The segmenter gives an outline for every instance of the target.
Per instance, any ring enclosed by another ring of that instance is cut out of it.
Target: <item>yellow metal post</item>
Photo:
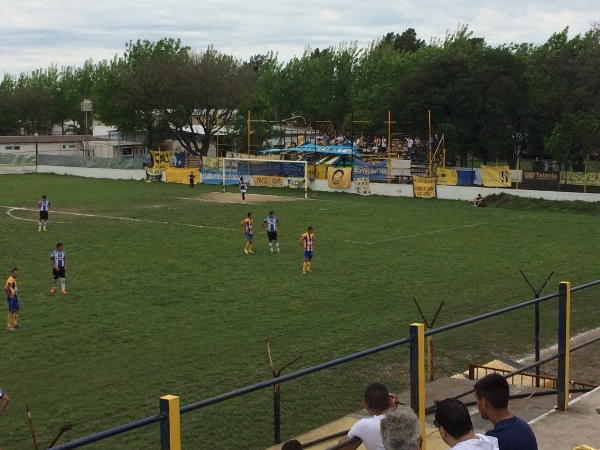
[[[161,439],[161,450],[181,450],[180,417],[180,404],[178,396],[170,395],[166,395],[160,398],[160,411],[167,416],[161,423],[160,427]]]

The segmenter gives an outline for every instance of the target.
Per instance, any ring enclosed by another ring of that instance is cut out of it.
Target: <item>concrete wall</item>
[[[437,196],[441,199],[471,201],[479,192],[484,196],[502,193],[529,198],[540,198],[548,200],[569,201],[577,200],[591,202],[600,201],[600,194],[528,190],[516,189],[475,187],[467,186],[437,186]],[[50,173],[95,178],[145,180],[146,178],[145,170],[130,170],[51,166],[38,165],[37,173]],[[413,186],[402,184],[370,183],[371,194],[398,197],[413,197]],[[333,189],[328,186],[327,180],[315,179],[309,184],[312,190],[324,192],[343,192],[351,194],[357,194],[353,183],[349,189]],[[14,170],[7,170],[3,173],[20,173],[24,172],[15,166]],[[33,171],[35,170],[35,166],[26,166]]]
[[[479,193],[485,197],[493,194],[506,193],[512,195],[529,198],[540,198],[548,200],[571,201],[577,200],[591,202],[600,201],[600,194],[546,191],[540,191],[516,189],[496,188],[488,188],[477,186],[437,186],[437,196],[441,199],[471,201]],[[401,197],[413,197],[413,186],[400,184],[370,183],[370,190],[372,195],[379,195]],[[356,192],[353,182],[350,189],[333,189],[328,186],[327,180],[316,179],[310,184],[310,188],[317,191],[330,192],[343,192],[355,194]]]
[[[132,170],[112,169],[90,168],[55,166],[49,166],[39,165],[37,169],[37,173],[51,173],[63,175],[71,175],[92,178],[120,179],[135,180],[146,180],[146,174],[145,170]]]

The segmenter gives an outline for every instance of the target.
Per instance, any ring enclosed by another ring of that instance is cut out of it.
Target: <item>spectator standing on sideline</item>
[[[473,199],[473,206],[476,207],[481,207],[485,206],[484,201],[485,200],[483,196],[482,197],[480,193],[474,198]]]
[[[241,223],[241,225],[244,230],[247,241],[244,251],[247,254],[252,253],[253,233],[253,216],[252,212],[248,212],[246,220],[245,218]]]
[[[4,411],[7,407],[10,400],[9,396],[4,392],[1,389],[0,392],[0,399],[2,400],[2,404],[0,407],[0,417]]]
[[[53,273],[52,286],[50,292],[54,293],[56,289],[56,280],[60,277],[61,287],[61,294],[67,294],[66,287],[66,255],[63,246],[65,245],[62,243],[57,243],[56,250],[52,251],[50,257],[50,262],[53,267]]]
[[[460,450],[498,450],[498,442],[497,438],[474,433],[472,422],[468,409],[464,403],[457,399],[450,398],[440,401],[436,401],[436,410],[434,424],[438,430],[443,441],[453,449]]]
[[[499,446],[500,450],[538,450],[536,437],[531,428],[525,421],[511,414],[508,408],[508,403],[510,395],[510,391],[508,383],[505,378],[498,374],[492,373],[482,378],[474,384],[476,402],[481,416],[484,420],[488,420],[494,425],[493,429],[488,431],[485,435],[496,437],[499,442]]]
[[[263,220],[262,226],[267,232],[269,243],[269,249],[272,254],[273,252],[273,241],[276,247],[277,253],[280,253],[280,249],[277,232],[278,232],[279,222],[278,218],[274,215],[274,211],[270,211],[268,216]]]
[[[386,386],[380,383],[369,383],[365,389],[364,398],[364,407],[371,417],[361,419],[352,426],[347,435],[339,439],[340,443],[355,437],[361,439],[364,445],[367,450],[384,450],[381,431],[380,424],[386,413],[397,406],[398,402],[396,394],[390,394]],[[357,442],[344,447],[344,450],[352,449],[356,449],[360,446],[361,442]]]
[[[7,331],[14,332],[16,328],[21,327],[18,321],[19,315],[19,305],[17,281],[18,270],[15,266],[11,271],[11,275],[7,280],[4,289],[7,295],[8,308],[7,327]]]
[[[245,204],[246,194],[248,186],[248,182],[241,176],[238,184],[242,198],[242,203]]]
[[[313,232],[313,227],[308,227],[307,232],[303,233],[298,241],[300,245],[304,250],[304,254],[303,271],[302,273],[311,272],[311,266],[314,246],[315,240]]]
[[[190,175],[188,175],[189,185],[190,188],[194,188],[194,184],[195,176],[193,172],[190,172]]]
[[[42,199],[38,202],[39,210],[39,214],[38,231],[42,231],[42,229],[47,232],[47,223],[49,216],[50,205],[50,201],[48,200],[46,195],[42,195]]]
[[[417,416],[411,408],[399,406],[397,408],[385,414],[380,423],[380,433],[385,450],[420,450],[423,439],[420,433],[420,424]]]

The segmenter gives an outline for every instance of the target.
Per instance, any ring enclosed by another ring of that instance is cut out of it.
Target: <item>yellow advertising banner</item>
[[[209,157],[203,156],[202,159],[202,164],[204,169],[207,169],[222,170],[221,162],[220,158]]]
[[[566,180],[566,184],[577,185],[600,186],[600,174],[592,172],[587,173],[581,172],[560,172],[560,180]]]
[[[166,169],[170,164],[171,160],[173,156],[173,151],[151,151],[150,152],[152,160],[152,168],[157,169]]]
[[[510,169],[508,165],[494,167],[490,166],[481,165],[481,174],[484,187],[510,187],[511,185]]]
[[[330,188],[341,189],[345,189],[350,188],[352,180],[351,176],[352,172],[352,168],[340,167],[327,167],[327,175],[328,185]]]
[[[285,178],[277,176],[269,176],[253,175],[252,178],[254,186],[262,186],[279,187],[283,187],[285,183]]]
[[[189,180],[188,176],[193,173],[195,177],[194,182],[196,184],[200,182],[200,172],[198,168],[180,168],[168,167],[165,169],[166,181],[172,183],[189,184]]]
[[[454,186],[458,184],[458,171],[451,169],[440,168],[436,168],[437,182],[438,185],[445,185]]]
[[[419,176],[413,173],[413,187],[414,197],[421,198],[436,198],[436,177],[427,177]]]

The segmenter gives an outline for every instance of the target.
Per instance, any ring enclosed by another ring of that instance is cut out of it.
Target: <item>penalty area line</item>
[[[114,216],[92,214],[84,213],[77,213],[52,210],[52,214],[61,214],[85,217],[127,221],[143,223],[150,223],[167,225],[171,225],[191,227],[195,228],[228,231],[237,231],[237,230],[221,227],[208,226],[175,222],[161,221]],[[15,210],[30,211],[37,211],[37,209],[3,206],[0,205],[0,207],[8,209],[7,213],[12,217],[19,220],[35,220],[33,219],[25,219],[16,217],[10,213]]]

